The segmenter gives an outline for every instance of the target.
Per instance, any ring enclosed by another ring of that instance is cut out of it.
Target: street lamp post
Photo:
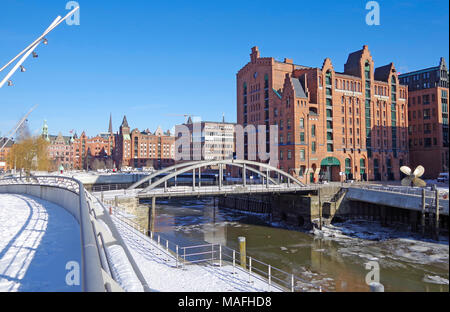
[[[41,42],[47,45],[48,40],[44,37],[60,24],[76,12],[79,8],[78,6],[72,10],[62,19],[59,15],[44,32],[44,33],[35,40],[27,47],[18,54],[8,62],[0,69],[0,73],[8,67],[20,57],[21,58],[8,73],[0,83],[0,89],[20,67],[23,73],[24,69],[22,65],[24,61],[28,58],[30,54],[33,54],[33,57],[37,57],[37,55],[34,51]],[[13,85],[10,81],[8,85]]]

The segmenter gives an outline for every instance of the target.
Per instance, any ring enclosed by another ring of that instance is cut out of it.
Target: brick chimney
[[[252,53],[250,54],[251,60],[252,63],[255,63],[258,57],[259,59],[260,55],[260,54],[257,46],[252,47]]]

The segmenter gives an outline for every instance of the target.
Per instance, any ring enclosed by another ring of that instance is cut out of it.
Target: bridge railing
[[[398,193],[408,195],[422,196],[422,188],[403,186],[389,186],[373,184],[361,183],[355,183],[348,187],[354,187],[366,189],[371,190],[387,192]],[[431,190],[425,189],[425,198],[435,198],[435,191]],[[439,198],[444,200],[448,200],[448,192],[443,191],[439,190]]]
[[[170,194],[177,195],[186,193],[197,194],[212,194],[226,192],[249,193],[256,192],[254,193],[263,192],[275,192],[279,191],[284,192],[292,190],[293,191],[305,189],[309,190],[315,187],[307,186],[302,186],[294,184],[284,183],[279,185],[269,184],[270,185],[263,184],[237,185],[239,184],[222,185],[221,187],[217,186],[183,186],[161,187],[155,188],[147,192],[139,191],[137,193],[134,190],[130,191],[125,191],[123,194],[125,195],[129,192],[131,194],[143,195],[150,194]]]
[[[237,275],[237,270],[244,270],[248,276],[248,284],[257,279],[267,284],[268,290],[275,289],[281,289],[285,291],[302,291],[304,287],[318,291],[322,291],[321,287],[315,285],[300,277],[259,260],[250,256],[246,256],[245,264],[241,263],[241,255],[238,251],[220,244],[204,244],[181,246],[161,236],[159,233],[149,232],[142,226],[126,217],[126,212],[121,208],[112,206],[112,201],[108,202],[117,221],[123,226],[128,226],[140,233],[141,238],[149,239],[157,244],[160,248],[157,254],[161,256],[172,257],[175,259],[177,268],[185,268],[186,265],[199,264],[207,264],[214,266],[222,267],[224,263],[232,265],[233,269],[233,276]]]

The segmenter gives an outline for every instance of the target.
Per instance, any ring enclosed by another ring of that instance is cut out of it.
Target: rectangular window
[[[329,152],[333,152],[333,144],[328,143],[327,146],[327,151]]]
[[[306,133],[302,132],[300,134],[300,143],[304,143],[305,141],[305,134]]]
[[[312,153],[315,153],[316,151],[316,142],[314,141],[313,143],[312,141],[311,148]]]
[[[303,160],[301,161],[305,160],[305,151],[306,150],[302,149],[300,151],[300,160]]]
[[[327,129],[332,129],[333,128],[332,125],[332,121],[327,121]]]
[[[311,130],[311,136],[314,137],[315,137],[316,130],[316,126],[314,125],[312,125]]]

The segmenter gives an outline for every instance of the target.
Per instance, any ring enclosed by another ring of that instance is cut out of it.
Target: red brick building
[[[156,169],[169,166],[174,164],[175,156],[175,137],[170,134],[170,132],[163,132],[159,126],[154,134],[148,129],[142,132],[137,129],[130,130],[126,116],[124,116],[119,132],[116,136],[115,155],[115,161],[117,168],[126,167],[124,166],[137,168],[148,167],[152,167]]]
[[[80,137],[75,136],[72,143],[73,155],[74,169],[98,169],[102,168],[113,169],[114,162],[113,161],[113,156],[115,144],[115,136],[112,130],[112,121],[110,115],[109,127],[108,132],[99,134],[94,137],[87,137],[84,131],[82,133]]]
[[[6,171],[11,169],[13,168],[9,168],[7,162],[7,157],[14,143],[12,140],[7,141],[9,140],[6,138],[0,138],[0,173],[2,171]],[[3,149],[1,149],[2,148],[3,146]]]
[[[69,170],[74,168],[73,157],[73,148],[72,150],[73,136],[64,136],[60,133],[57,135],[50,135],[48,131],[48,126],[46,120],[44,120],[41,136],[49,143],[48,148],[48,157],[51,162],[51,170],[55,171],[59,170],[62,166],[65,170]]]
[[[449,91],[448,72],[444,58],[441,58],[439,65],[437,66],[406,73],[399,76],[401,83],[408,85],[409,90],[408,107],[409,139],[410,163],[413,168],[421,164],[425,169],[424,178],[435,179],[442,172],[448,172],[449,157],[448,116],[448,95]]]
[[[107,168],[112,167],[113,162],[112,161],[113,157],[112,156],[110,147],[114,145],[114,136],[112,135],[106,138],[102,136],[98,135],[94,137],[87,137],[84,130],[80,136],[80,137],[75,136],[74,138],[72,147],[73,151],[73,155],[74,169],[82,169],[86,170],[95,169],[99,169],[95,167],[103,166]]]
[[[340,181],[342,172],[351,179],[385,180],[400,179],[399,167],[408,163],[407,112],[407,88],[399,84],[396,69],[392,63],[376,68],[368,47],[364,45],[362,49],[350,54],[344,67],[344,72],[337,72],[330,59],[326,58],[320,68],[294,64],[290,58],[280,62],[271,57],[261,57],[257,47],[253,47],[249,62],[237,73],[237,122],[245,127],[250,124],[257,125],[278,125],[279,168],[299,177],[303,182],[308,183],[319,180]],[[269,148],[269,133],[266,132],[266,149]]]

